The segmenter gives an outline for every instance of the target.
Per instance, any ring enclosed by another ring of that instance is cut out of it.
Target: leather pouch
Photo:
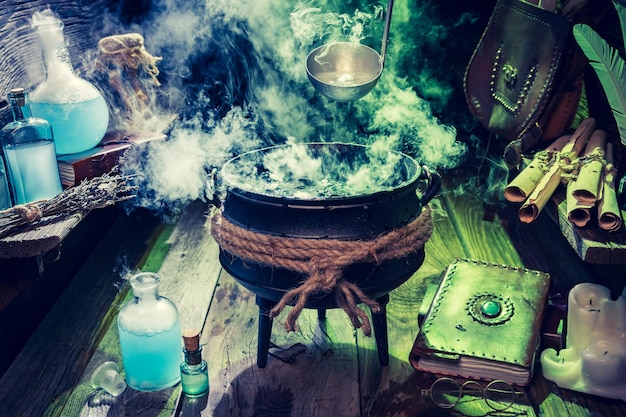
[[[572,77],[560,74],[566,58],[566,48],[568,44],[570,23],[565,17],[520,0],[498,0],[487,25],[466,69],[464,87],[469,109],[489,132],[500,136],[515,146],[516,155],[505,157],[508,163],[542,139],[551,139],[562,134],[570,125],[576,113],[582,87],[582,71]],[[563,88],[558,84],[563,81],[570,84]]]
[[[526,385],[530,380],[541,335],[541,329],[550,281],[549,275],[543,272],[471,260],[457,260],[444,271],[442,280],[425,315],[409,357],[410,362],[415,369],[436,374],[488,380],[501,379],[516,385]]]

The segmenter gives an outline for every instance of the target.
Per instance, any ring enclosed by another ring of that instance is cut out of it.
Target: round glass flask
[[[63,23],[49,10],[33,14],[32,25],[39,37],[42,49],[46,78],[30,95],[30,104],[33,115],[46,120],[51,124],[54,133],[56,154],[73,154],[93,148],[102,140],[107,130],[109,122],[109,111],[103,95],[93,84],[75,74],[63,32]]]
[[[178,310],[172,301],[159,295],[160,278],[156,273],[144,272],[133,276],[130,280],[134,298],[122,307],[118,316],[118,328],[122,357],[127,385],[134,389],[142,391],[154,391],[169,387],[180,381],[180,371],[179,367],[182,359],[182,337]]]

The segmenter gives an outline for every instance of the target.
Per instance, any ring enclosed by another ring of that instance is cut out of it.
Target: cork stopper
[[[26,98],[26,94],[24,88],[18,87],[20,88],[13,88],[8,95],[9,100],[13,100],[19,107],[23,107],[25,104]]]
[[[194,329],[185,330],[182,335],[184,342],[185,349],[191,352],[200,350],[200,335],[198,331]]]

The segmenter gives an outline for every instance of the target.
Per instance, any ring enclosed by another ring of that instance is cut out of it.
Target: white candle
[[[600,318],[601,306],[605,301],[610,299],[610,293],[607,287],[594,284],[585,283],[576,285],[570,292],[568,298],[568,319],[566,343],[567,347],[580,351],[588,346],[592,339],[592,332],[596,327]]]
[[[571,290],[568,299],[568,317],[566,347],[558,352],[553,349],[546,349],[541,355],[541,364],[544,377],[555,382],[558,386],[605,397],[626,400],[626,287],[619,299],[612,301],[608,288],[596,284],[584,283],[576,286]]]
[[[561,387],[570,387],[575,385],[580,379],[580,356],[572,349],[563,349],[558,352],[555,349],[549,348],[542,352],[540,359],[543,374],[546,378],[551,380]]]
[[[582,370],[581,368],[582,377],[587,384],[600,385],[614,384],[625,378],[624,355],[623,340],[612,338],[595,341],[586,349],[582,351]]]

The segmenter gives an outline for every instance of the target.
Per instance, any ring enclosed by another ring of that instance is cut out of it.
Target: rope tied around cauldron
[[[350,319],[354,328],[362,328],[365,335],[371,336],[371,325],[366,313],[356,305],[360,303],[366,304],[374,312],[378,312],[380,308],[379,304],[370,298],[354,283],[348,281],[343,278],[343,270],[353,264],[373,261],[378,265],[385,261],[402,258],[421,250],[432,233],[432,224],[430,208],[426,205],[420,215],[407,225],[378,236],[372,240],[349,241],[336,239],[313,239],[278,236],[255,232],[236,225],[226,219],[219,210],[215,210],[210,219],[210,230],[218,245],[225,251],[244,260],[282,268],[308,276],[301,285],[286,292],[278,303],[270,312],[270,317],[276,317],[288,304],[295,303],[285,322],[285,330],[290,331],[297,330],[296,321],[311,295],[318,293],[328,294],[334,290],[337,303],[346,313]]]

